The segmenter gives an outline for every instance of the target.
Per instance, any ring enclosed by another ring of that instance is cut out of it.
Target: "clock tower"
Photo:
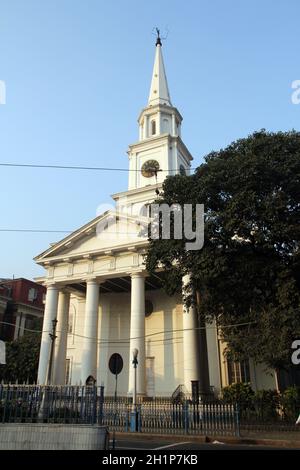
[[[158,32],[156,43],[155,57],[149,96],[148,104],[141,112],[138,118],[139,130],[139,141],[129,146],[128,152],[129,162],[129,178],[128,191],[114,195],[113,199],[117,200],[125,197],[130,202],[148,203],[156,198],[155,189],[159,188],[166,176],[178,174],[189,174],[191,162],[193,158],[181,138],[181,129],[182,117],[177,108],[172,105],[163,60],[161,39]]]

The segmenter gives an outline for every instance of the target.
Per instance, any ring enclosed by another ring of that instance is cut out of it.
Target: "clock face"
[[[152,177],[157,174],[157,171],[159,171],[159,163],[155,160],[148,160],[142,165],[141,172],[144,177],[148,178]]]

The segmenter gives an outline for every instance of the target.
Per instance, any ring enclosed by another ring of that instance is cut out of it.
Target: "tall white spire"
[[[157,34],[155,58],[151,85],[149,99],[147,106],[143,108],[138,117],[139,131],[139,138],[137,142],[129,146],[128,152],[129,160],[129,182],[128,186],[129,194],[133,194],[133,198],[140,201],[145,201],[149,197],[156,197],[153,187],[157,184],[162,183],[164,179],[168,174],[172,175],[177,174],[189,174],[192,156],[181,139],[181,127],[182,117],[178,110],[172,105],[167,82],[161,49],[162,47],[158,28]],[[131,193],[131,191],[137,191],[137,193]],[[148,189],[152,186],[152,190]]]
[[[162,46],[160,37],[158,35],[156,43],[156,50],[152,78],[148,103],[148,106],[152,106],[156,105],[161,104],[172,106],[168,86],[165,70],[161,48]]]

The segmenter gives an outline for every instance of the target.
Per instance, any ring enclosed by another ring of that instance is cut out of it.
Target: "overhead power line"
[[[216,330],[243,326],[247,326],[251,324],[255,324],[258,322],[252,321],[250,322],[245,322],[227,325],[204,326],[200,327],[190,328],[184,328],[167,330],[163,330],[156,332],[143,335],[113,340],[100,340],[95,337],[90,337],[74,333],[70,333],[70,336],[78,337],[84,339],[89,339],[96,343],[105,345],[112,344],[120,344],[124,343],[129,344],[130,340],[143,339],[155,336],[164,334],[168,334],[181,333],[185,331],[204,330],[208,330],[212,329]],[[24,331],[28,331],[36,333],[51,333],[52,330],[31,330],[24,327]],[[16,326],[15,324],[3,321],[0,321],[0,324],[3,324],[12,326]],[[177,337],[172,338],[166,338],[158,341],[168,341],[172,339],[180,339]],[[61,331],[57,329],[56,333],[61,333]]]
[[[72,233],[77,229],[71,230],[57,230],[37,229],[18,229],[4,228],[0,228],[0,232],[6,232],[35,233],[63,233],[65,234]],[[115,235],[119,235],[138,236],[138,233],[134,232],[123,232],[116,230],[116,232],[112,231],[101,232],[101,234],[104,233],[108,236]],[[96,228],[95,231],[96,233]]]
[[[34,229],[14,229],[0,228],[0,232],[19,232],[38,233],[71,233],[75,230],[72,231],[68,230],[52,230]]]
[[[76,170],[97,171],[107,171],[130,172],[139,172],[142,170],[138,169],[123,168],[103,167],[82,166],[56,165],[29,164],[9,163],[0,163],[0,166],[5,167],[33,168],[48,169]],[[180,169],[168,170],[160,169],[156,171],[163,172],[180,172]],[[190,168],[190,170],[194,170],[196,168]]]
[[[0,166],[10,167],[31,168],[53,169],[58,169],[79,170],[100,171],[118,171],[122,172],[133,171],[140,171],[138,170],[134,170],[122,168],[97,167],[74,166],[62,165],[51,165],[33,164],[29,164],[7,163],[0,163]]]

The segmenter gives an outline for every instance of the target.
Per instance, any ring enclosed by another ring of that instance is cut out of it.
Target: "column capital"
[[[87,277],[83,279],[86,283],[87,284],[95,284],[99,285],[105,282],[105,279],[100,279],[95,276],[90,276],[92,277]]]
[[[71,293],[68,289],[67,287],[62,287],[64,288],[59,288],[59,294],[63,294],[67,296],[69,295],[70,297]]]
[[[149,274],[145,271],[132,271],[128,273],[131,277],[132,279],[135,278],[145,278],[149,276]]]
[[[48,290],[53,289],[57,289],[57,290],[59,289],[59,285],[57,283],[53,282],[45,282],[44,285],[47,289]]]

